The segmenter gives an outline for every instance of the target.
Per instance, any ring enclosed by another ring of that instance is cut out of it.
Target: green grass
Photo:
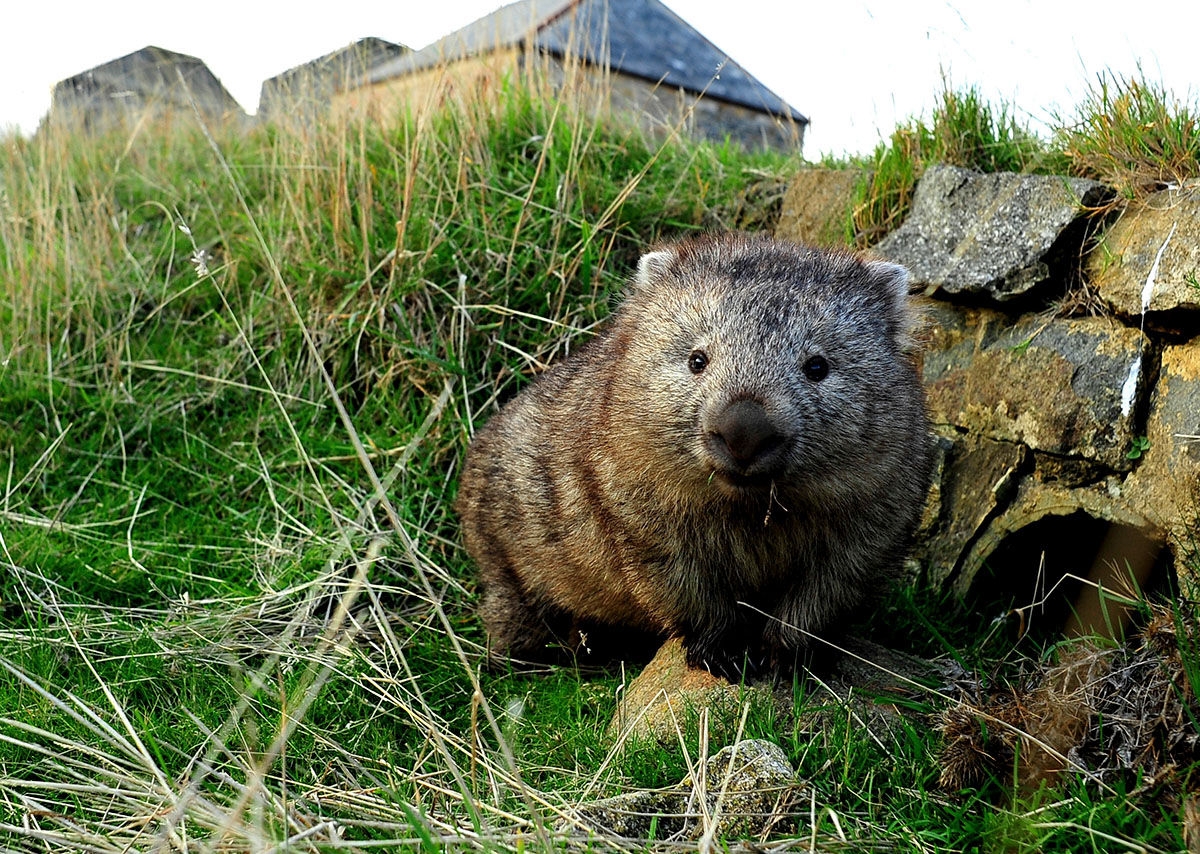
[[[556,816],[576,799],[677,782],[706,739],[712,753],[739,730],[741,719],[691,720],[679,745],[616,747],[603,733],[622,683],[618,674],[484,672],[471,573],[450,508],[470,428],[598,325],[645,245],[685,231],[768,219],[754,204],[798,166],[790,159],[674,140],[651,142],[614,121],[590,118],[596,91],[565,100],[513,81],[490,99],[448,98],[440,108],[384,127],[349,116],[317,128],[260,127],[242,136],[181,128],[161,137],[151,127],[89,140],[58,133],[5,141],[0,174],[0,446],[4,471],[0,522],[0,837],[11,850],[326,850],[334,847],[544,849]],[[802,690],[797,717],[756,701],[743,732],[780,742],[810,785],[790,832],[831,849],[1106,849],[1107,836],[1178,849],[1178,816],[1135,810],[1115,794],[1076,783],[1036,807],[1014,803],[1012,780],[996,779],[974,793],[938,791],[937,733],[920,715],[863,727],[862,709]],[[921,162],[953,150],[997,165],[1027,142],[1007,117],[970,98],[946,95],[935,123],[896,132],[921,144]],[[893,599],[881,621],[919,654],[954,654],[975,665],[1008,652],[973,647],[987,626],[946,619],[946,603],[911,593]],[[932,713],[938,698],[918,693],[907,705]],[[603,850],[617,843],[576,840],[556,847]]]
[[[1200,111],[1193,97],[1180,99],[1169,88],[1143,76],[1126,77],[1106,73],[1100,74],[1073,114],[1056,116],[1050,140],[1040,139],[1018,120],[1015,106],[986,102],[977,87],[953,88],[947,83],[940,92],[928,122],[917,117],[897,127],[886,141],[879,144],[871,156],[839,164],[861,169],[865,173],[846,230],[848,244],[860,247],[872,245],[902,222],[910,208],[917,181],[929,165],[941,163],[987,172],[1020,172],[1038,174],[1068,174],[1100,181],[1118,191],[1113,204],[1141,200],[1150,193],[1200,177]]]
[[[1045,154],[1045,145],[1016,119],[1012,108],[1004,104],[994,106],[984,99],[977,88],[954,89],[947,83],[942,90],[929,122],[917,118],[897,127],[886,142],[881,142],[872,155],[856,165],[867,173],[855,202],[849,236],[851,245],[866,246],[874,243],[901,223],[909,210],[917,182],[928,166],[941,163],[988,172],[1011,171],[1021,172],[1040,168]]]
[[[1200,176],[1200,111],[1193,97],[1181,100],[1167,87],[1141,76],[1128,78],[1110,74],[1101,74],[1092,85],[1084,102],[1071,117],[1059,118],[1055,143],[1074,173],[1099,180],[1115,188],[1122,199],[1137,199],[1168,186],[1178,186]]]

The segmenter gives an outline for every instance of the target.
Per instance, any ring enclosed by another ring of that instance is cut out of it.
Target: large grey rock
[[[1084,208],[1098,204],[1111,193],[1103,185],[1083,179],[1003,173],[985,174],[955,167],[935,166],[927,170],[918,183],[911,212],[902,226],[874,247],[881,254],[910,268],[915,284],[950,294],[979,294],[1001,302],[1021,295],[1052,277],[1058,266],[1077,260],[1086,230],[1081,216]]]
[[[1178,190],[1166,190],[1153,195],[1139,208],[1126,210],[1121,217],[1106,233],[1101,244],[1088,255],[1087,271],[1101,298],[1120,314],[1133,318],[1141,317],[1144,297],[1148,297],[1148,311],[1155,323],[1169,319],[1162,316],[1182,310],[1200,311],[1200,186]]]
[[[925,356],[924,377],[932,424],[998,441],[1022,443],[1034,451],[1097,464],[1109,470],[1127,470],[1131,465],[1126,456],[1132,446],[1139,403],[1144,399],[1147,371],[1141,369],[1130,382],[1132,364],[1142,356],[1149,358],[1150,342],[1141,332],[1104,318],[1052,319],[1030,314],[1005,328],[995,312],[939,309],[936,316],[948,319]]]

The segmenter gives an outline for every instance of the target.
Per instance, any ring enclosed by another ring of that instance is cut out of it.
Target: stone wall
[[[967,599],[1008,594],[1020,605],[1046,598],[1062,576],[1083,576],[1112,590],[1148,583],[1172,564],[1182,573],[1195,543],[1200,500],[1200,187],[1165,190],[1142,204],[1121,206],[1105,186],[1077,179],[1006,174],[990,175],[937,166],[922,176],[909,218],[873,250],[910,268],[915,289],[930,297],[923,369],[939,462],[916,556],[932,584],[950,586]],[[810,242],[836,243],[843,233],[854,181],[816,170],[798,175],[789,190],[777,235]],[[1100,608],[1084,594],[1074,601],[1068,629],[1102,629],[1120,614]]]

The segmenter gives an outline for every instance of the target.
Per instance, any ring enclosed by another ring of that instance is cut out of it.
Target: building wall
[[[204,63],[192,57],[151,47],[120,58],[60,82],[55,86],[48,123],[66,129],[96,132],[133,125],[149,119],[159,126],[178,121],[194,124],[197,109],[207,124],[216,125],[245,121],[245,114]]]
[[[750,150],[769,148],[791,152],[800,151],[804,126],[737,105],[696,95],[594,66],[529,53],[517,48],[509,48],[413,73],[334,96],[334,104],[339,111],[366,114],[382,122],[407,110],[419,111],[465,93],[477,95],[501,84],[506,76],[522,73],[534,81],[543,81],[559,93],[571,90],[581,105],[602,104],[627,117],[652,136],[663,137],[674,128],[691,137],[720,142],[727,138]]]
[[[332,101],[335,113],[342,115],[365,115],[374,120],[385,124],[410,111],[418,114],[455,98],[468,98],[500,86],[505,78],[518,74],[520,67],[520,50],[515,48],[492,52],[486,55],[457,61],[445,66],[438,66],[337,94]]]
[[[323,118],[334,96],[350,88],[375,67],[409,52],[406,47],[374,38],[365,38],[354,44],[313,61],[284,72],[263,82],[257,111],[260,116],[274,120],[297,118],[312,120]]]
[[[555,86],[562,87],[570,84],[598,87],[607,84],[612,110],[633,119],[639,127],[653,136],[661,137],[675,129],[686,136],[721,143],[727,138],[750,151],[768,148],[789,152],[799,152],[803,139],[803,126],[785,118],[776,117],[738,105],[709,98],[605,69],[548,58],[543,61]]]

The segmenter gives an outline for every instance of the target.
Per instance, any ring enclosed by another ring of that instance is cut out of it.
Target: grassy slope
[[[268,848],[290,838],[299,847],[406,840],[433,850],[442,838],[518,847],[585,788],[596,794],[677,781],[687,768],[680,751],[643,748],[613,756],[603,733],[620,681],[561,670],[530,675],[479,674],[481,632],[471,613],[471,577],[449,509],[470,426],[596,324],[644,244],[684,229],[739,226],[755,183],[785,175],[796,163],[717,147],[650,143],[617,127],[578,118],[593,108],[510,86],[486,99],[449,93],[439,107],[385,129],[349,118],[317,129],[269,128],[211,139],[187,126],[87,140],[52,135],[5,143],[0,224],[0,440],[6,473],[0,520],[0,835],[14,849]],[[835,846],[958,847],[1071,850],[1115,836],[1179,848],[1177,816],[1132,809],[1119,798],[1080,787],[1057,802],[1006,807],[1006,780],[962,797],[937,791],[933,732],[909,722],[868,738],[843,711],[818,731],[797,729],[756,708],[747,729],[781,741],[813,784],[815,828],[806,810],[795,831]],[[734,721],[713,721],[712,744],[732,736]],[[900,609],[901,624],[921,625],[912,605]]]

